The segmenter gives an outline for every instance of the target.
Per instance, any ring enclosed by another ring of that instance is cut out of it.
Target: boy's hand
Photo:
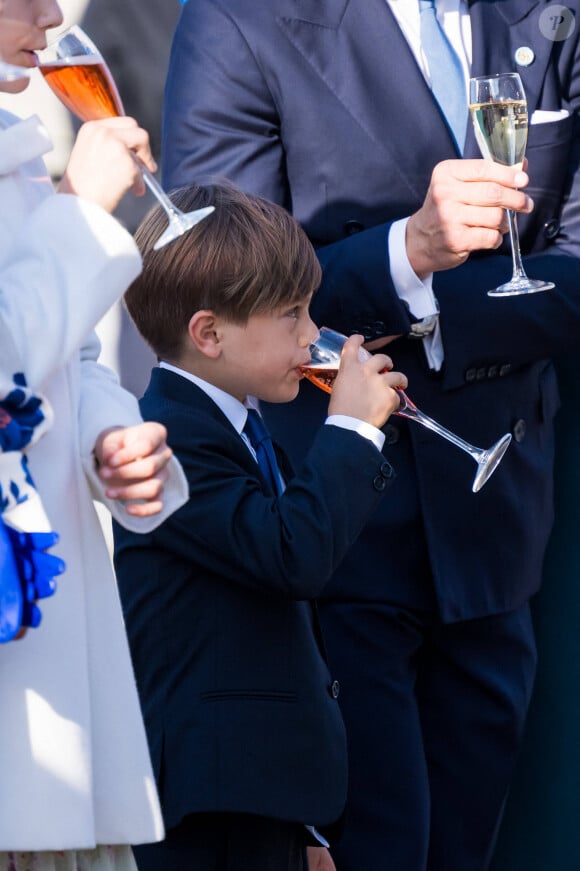
[[[309,871],[336,871],[335,865],[328,849],[321,847],[317,847],[307,846],[308,867]]]
[[[99,467],[99,476],[107,484],[106,493],[108,498],[127,502],[126,511],[130,515],[144,517],[159,513],[163,506],[161,495],[169,474],[166,467],[172,455],[172,451],[166,444],[166,428],[160,424],[153,421],[126,428],[111,428],[104,431],[98,437],[94,451]]]
[[[390,415],[399,408],[400,402],[399,396],[394,388],[399,387],[405,389],[407,385],[407,378],[401,373],[392,371],[392,361],[387,355],[379,354],[362,359],[359,351],[364,340],[363,336],[353,335],[344,345],[339,372],[334,383],[328,413],[347,415],[367,422],[378,428],[382,427]]]
[[[157,166],[151,154],[148,133],[138,126],[133,118],[124,116],[85,123],[80,129],[64,175],[59,186],[59,192],[74,194],[93,201],[109,212],[113,212],[124,194],[131,188],[136,195],[143,195],[145,188],[137,157],[154,173]]]

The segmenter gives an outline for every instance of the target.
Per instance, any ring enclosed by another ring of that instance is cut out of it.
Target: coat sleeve
[[[140,271],[141,259],[133,239],[116,220],[95,204],[73,196],[59,194],[47,197],[30,215],[26,222],[25,230],[16,241],[3,264],[0,292],[0,316],[7,325],[21,356],[21,366],[31,387],[38,389],[58,369],[65,365],[91,332],[104,314],[121,296],[129,284]]]
[[[138,533],[146,533],[155,528],[186,501],[189,493],[186,479],[181,465],[174,456],[168,463],[169,478],[164,487],[162,511],[157,515],[141,518],[133,517],[125,512],[123,503],[117,500],[109,499],[105,494],[106,485],[98,475],[94,455],[94,447],[97,439],[102,431],[113,426],[128,427],[143,423],[136,398],[121,386],[115,373],[97,362],[101,344],[94,332],[81,348],[80,373],[80,391],[78,417],[81,460],[93,498],[106,506],[112,515],[121,525]]]

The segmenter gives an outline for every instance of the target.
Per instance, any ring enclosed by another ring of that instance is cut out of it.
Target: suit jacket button
[[[524,419],[517,420],[512,429],[512,434],[515,441],[519,443],[523,441],[526,433],[526,423]]]
[[[391,478],[394,473],[392,466],[386,460],[381,464],[380,471],[381,475],[387,479]]]
[[[466,383],[467,382],[472,382],[476,380],[476,374],[477,370],[475,368],[471,368],[467,370],[466,370],[464,375]]]
[[[544,234],[547,239],[554,239],[558,234],[560,230],[560,223],[557,218],[553,218],[544,224]]]
[[[384,491],[387,485],[386,479],[381,475],[377,475],[373,480],[373,485],[374,489],[380,492]]]
[[[354,219],[350,219],[344,223],[344,231],[347,236],[350,236],[360,232],[364,229],[364,225],[359,221]]]
[[[488,370],[487,375],[488,378],[492,379],[498,376],[499,372],[499,366],[496,364],[492,364],[494,365],[489,366]]]
[[[382,430],[385,436],[385,443],[388,445],[392,445],[396,444],[399,440],[400,435],[397,427],[391,424],[387,424]],[[386,474],[383,470],[383,466],[389,465],[385,463],[381,468],[381,473]],[[389,477],[392,473],[392,469],[386,476]]]
[[[502,377],[510,373],[512,367],[511,364],[507,363],[502,365],[501,365],[499,369],[499,376]]]
[[[356,330],[357,333],[363,335],[367,343],[377,338],[375,331],[373,326],[369,324],[363,324],[360,328]]]
[[[340,692],[340,685],[338,680],[333,680],[330,686],[330,694],[333,699],[338,699]]]
[[[481,367],[476,370],[476,379],[477,381],[484,380],[487,376],[487,371],[486,367]]]

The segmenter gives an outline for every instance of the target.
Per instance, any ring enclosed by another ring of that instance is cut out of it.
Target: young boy
[[[216,212],[168,250],[151,250],[163,219],[158,210],[145,219],[136,236],[144,257],[144,268],[125,296],[130,315],[160,360],[140,406],[143,416],[164,422],[172,448],[189,477],[190,501],[150,535],[136,536],[117,527],[116,566],[129,637],[167,831],[164,843],[136,848],[139,871],[282,871],[305,870],[307,825],[329,835],[344,810],[347,773],[345,735],[338,704],[339,684],[330,674],[312,600],[316,598],[384,492],[393,472],[380,452],[380,428],[399,404],[395,387],[407,384],[384,354],[359,361],[360,336],[348,340],[329,408],[330,416],[294,478],[280,456],[262,471],[263,454],[246,436],[246,419],[255,417],[255,398],[279,403],[294,400],[316,331],[307,309],[322,274],[313,250],[298,223],[279,207],[223,184],[182,190],[174,200],[182,209],[214,204]]]

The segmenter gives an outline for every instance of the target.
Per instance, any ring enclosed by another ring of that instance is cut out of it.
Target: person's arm
[[[148,150],[146,133],[130,118],[83,125],[75,143],[59,195],[49,195],[27,215],[3,261],[0,283],[0,316],[10,331],[19,353],[15,369],[24,372],[29,386],[36,388],[68,360],[112,304],[119,298],[141,267],[141,259],[133,239],[109,213],[123,195],[141,175],[130,152],[134,150],[153,166]]]
[[[0,316],[9,329],[21,357],[15,368],[25,372],[29,385],[36,388],[67,362],[89,332],[121,294],[140,270],[141,260],[136,246],[129,234],[101,208],[87,201],[72,196],[51,196],[30,215],[25,232],[8,254],[3,266],[0,282]]]
[[[162,440],[138,429],[143,423],[136,398],[121,386],[114,372],[97,362],[100,346],[96,335],[92,334],[81,350],[80,375],[80,393],[78,413],[80,454],[86,477],[94,499],[103,502],[117,521],[123,525],[138,532],[146,532],[154,528],[186,501],[188,494],[187,483],[179,462],[166,449],[164,429]],[[117,466],[114,477],[103,473],[108,461],[115,453],[127,466],[122,472]],[[147,454],[134,453],[144,441],[134,437],[145,435]],[[127,475],[131,483],[129,492],[125,490]],[[145,499],[144,503],[125,503],[136,499]],[[109,489],[116,490],[114,497],[106,495]],[[158,504],[162,486],[162,507]],[[137,463],[139,455],[145,463]],[[112,431],[119,431],[115,437]]]

